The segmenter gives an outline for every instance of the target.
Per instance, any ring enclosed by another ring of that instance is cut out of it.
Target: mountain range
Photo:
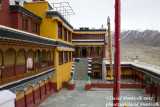
[[[121,31],[121,44],[134,44],[132,45],[136,44],[147,45],[147,46],[160,47],[160,32],[155,30],[143,30],[145,31],[139,30],[123,30],[125,31]],[[111,32],[112,39],[112,43],[114,46],[114,32]]]

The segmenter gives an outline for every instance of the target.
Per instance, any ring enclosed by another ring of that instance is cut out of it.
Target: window
[[[69,52],[69,63],[71,60],[71,52]]]
[[[91,47],[90,50],[90,56],[94,56],[94,47]]]
[[[69,30],[68,33],[68,42],[71,42],[71,34]]]
[[[99,47],[96,47],[96,56],[99,56]]]
[[[32,32],[38,32],[39,24],[37,23],[32,19],[32,25],[31,26]]]
[[[0,10],[1,8],[1,0],[0,1]]]
[[[24,15],[22,15],[22,29],[27,30],[28,30],[28,17]]]
[[[68,29],[64,28],[64,40],[67,41],[67,30]]]
[[[58,25],[58,38],[62,39],[62,26],[59,22]]]
[[[77,56],[78,56],[78,47],[75,47],[75,50],[74,55]]]
[[[63,51],[59,52],[59,65],[62,65],[63,63]]]
[[[69,62],[68,61],[68,52],[65,52],[65,63]]]

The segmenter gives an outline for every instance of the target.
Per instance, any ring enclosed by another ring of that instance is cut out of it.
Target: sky
[[[45,0],[51,3],[65,2],[69,2],[69,3],[75,13],[75,15],[71,16],[70,21],[71,25],[75,28],[85,27],[94,28],[101,28],[103,24],[104,29],[105,28],[107,28],[107,17],[110,16],[111,22],[111,30],[114,31],[114,24],[115,12],[114,8],[115,0]],[[160,32],[160,0],[121,0],[121,30],[144,30],[148,29],[155,30],[159,30]]]

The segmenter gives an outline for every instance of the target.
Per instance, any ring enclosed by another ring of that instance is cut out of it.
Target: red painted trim
[[[37,103],[32,107],[37,107],[43,102],[50,96],[54,93],[54,89],[53,91],[49,93],[49,94],[45,96]]]
[[[35,91],[33,89],[33,101],[35,105]]]
[[[27,103],[27,99],[25,94],[25,107],[28,107]]]
[[[40,98],[41,99],[42,98],[41,93],[41,86],[39,86]]]
[[[47,91],[46,84],[45,82],[45,95],[47,95]]]

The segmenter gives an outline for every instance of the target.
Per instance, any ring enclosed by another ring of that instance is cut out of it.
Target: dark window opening
[[[59,22],[58,25],[58,38],[62,39],[62,26]]]
[[[96,56],[99,56],[99,47],[96,47]]]
[[[64,40],[67,41],[67,30],[68,29],[64,28]]]
[[[28,17],[24,15],[22,15],[22,29],[27,30],[28,30]]]
[[[68,61],[68,52],[65,52],[65,63],[69,62]]]
[[[77,56],[78,56],[78,47],[76,47],[75,50],[74,55]]]
[[[71,52],[69,52],[69,63],[71,60]]]
[[[71,42],[71,34],[69,30],[68,33],[68,41]]]
[[[32,32],[36,32],[37,33],[38,32],[39,24],[37,23],[32,20],[32,25],[31,26]]]
[[[0,1],[0,10],[1,8],[1,0]]]
[[[63,51],[59,52],[59,65],[62,65],[63,63]]]

